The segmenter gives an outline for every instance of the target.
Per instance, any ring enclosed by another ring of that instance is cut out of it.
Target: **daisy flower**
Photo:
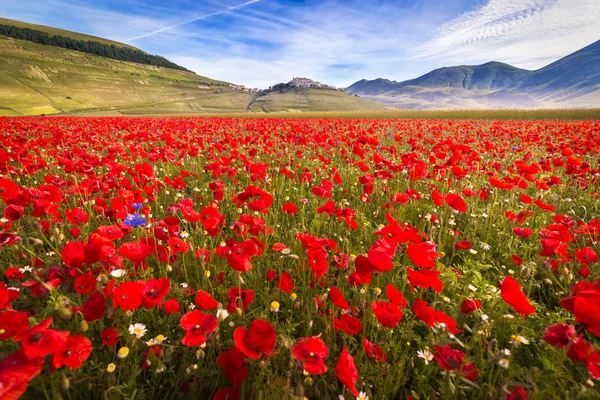
[[[139,339],[145,335],[147,331],[146,326],[140,323],[136,323],[129,326],[129,331],[131,335],[135,335],[137,339]]]
[[[418,357],[424,359],[425,364],[428,365],[428,363],[434,359],[434,357],[432,353],[430,351],[426,350],[418,350],[417,353]]]

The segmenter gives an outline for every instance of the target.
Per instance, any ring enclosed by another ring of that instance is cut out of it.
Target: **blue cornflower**
[[[137,214],[131,214],[127,216],[123,222],[126,225],[132,227],[140,227],[146,224],[147,220],[143,215]]]
[[[136,210],[137,210],[141,209],[143,205],[141,204],[143,203],[135,203],[131,206]]]

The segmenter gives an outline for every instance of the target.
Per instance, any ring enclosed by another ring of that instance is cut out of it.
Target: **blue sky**
[[[132,44],[148,52],[161,55],[202,75],[248,86],[264,88],[276,83],[289,81],[292,77],[303,76],[344,88],[358,80],[382,77],[398,81],[413,78],[442,66],[481,63],[494,60],[509,63],[522,68],[536,69],[600,39],[600,0],[320,0],[168,0],[95,0],[0,0],[0,16],[96,35]]]

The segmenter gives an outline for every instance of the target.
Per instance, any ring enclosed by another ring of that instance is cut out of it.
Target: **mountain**
[[[510,108],[521,107],[530,108],[543,107],[596,106],[600,105],[600,40],[547,66],[535,71],[524,70],[510,65],[498,62],[489,62],[481,65],[448,67],[437,69],[415,79],[399,82],[391,81],[387,79],[361,80],[345,89],[347,93],[359,95],[370,100],[397,107],[422,109],[433,108]]]

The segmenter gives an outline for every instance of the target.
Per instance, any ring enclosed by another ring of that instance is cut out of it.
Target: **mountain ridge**
[[[492,61],[477,65],[463,65],[439,68],[414,79],[396,82],[381,77],[370,81],[363,79],[344,89],[348,93],[357,95],[389,105],[395,99],[402,98],[399,104],[412,108],[447,106],[453,108],[454,100],[471,99],[475,96],[488,95],[496,92],[495,97],[499,100],[504,92],[506,103],[516,96],[528,96],[532,103],[532,107],[544,106],[549,103],[556,105],[563,105],[569,102],[577,106],[583,105],[574,100],[583,101],[584,105],[597,106],[600,99],[600,40],[537,70],[526,70],[502,62]],[[434,89],[446,91],[442,98],[432,97],[430,92]],[[427,97],[426,104],[419,102],[412,104],[407,100],[419,100]],[[419,88],[419,97],[413,97]],[[451,90],[462,89],[465,93]],[[485,103],[481,106],[490,105]]]

